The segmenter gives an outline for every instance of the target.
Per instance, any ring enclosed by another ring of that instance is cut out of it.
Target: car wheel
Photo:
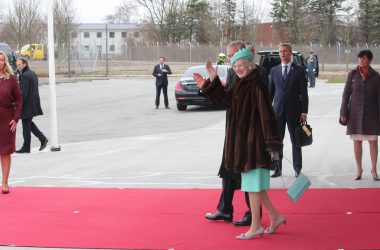
[[[177,107],[178,111],[185,111],[187,109],[187,105],[177,104]]]

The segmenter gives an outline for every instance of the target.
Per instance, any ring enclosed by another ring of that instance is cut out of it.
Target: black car
[[[185,111],[188,105],[212,105],[208,100],[199,90],[193,77],[193,73],[197,72],[204,77],[208,77],[208,74],[204,65],[198,66],[189,67],[182,76],[178,82],[175,87],[175,96],[177,104],[177,109],[180,111]],[[228,65],[213,65],[218,71],[218,75],[223,85],[225,85],[227,74],[229,67]]]
[[[267,69],[268,74],[270,73],[270,69],[275,66],[276,66],[281,63],[281,61],[278,50],[266,50],[264,51],[260,51],[259,50],[258,55],[260,55],[260,60],[259,65]],[[305,69],[305,72],[307,72],[307,66],[306,61],[300,52],[294,51],[293,52],[293,62],[301,66]]]
[[[10,66],[11,66],[15,74],[17,68],[16,65],[16,58],[11,48],[8,44],[4,43],[0,43],[0,51],[4,51],[8,58]]]

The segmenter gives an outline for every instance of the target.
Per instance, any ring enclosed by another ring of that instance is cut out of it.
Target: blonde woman
[[[11,161],[11,154],[15,152],[15,140],[17,123],[20,116],[22,104],[20,89],[9,63],[7,55],[2,51],[0,51],[0,152],[2,172],[2,194],[8,194],[9,192],[8,179],[10,171]]]

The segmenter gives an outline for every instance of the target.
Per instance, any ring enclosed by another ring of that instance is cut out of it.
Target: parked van
[[[20,55],[28,59],[35,60],[44,60],[46,59],[46,55],[44,45],[42,44],[27,44],[23,46],[20,51]]]
[[[16,65],[16,58],[11,48],[8,44],[4,43],[0,43],[0,51],[3,51],[7,55],[10,65],[12,68],[15,73],[17,68]]]

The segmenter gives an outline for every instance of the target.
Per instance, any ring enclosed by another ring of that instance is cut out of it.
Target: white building
[[[107,52],[106,49],[108,44],[108,56],[118,55],[125,53],[127,44],[140,42],[142,38],[141,32],[142,28],[142,25],[136,24],[111,24],[85,23],[83,24],[79,24],[72,32],[71,47],[79,50],[78,52],[86,57],[93,58],[95,57],[100,58],[104,58]]]

